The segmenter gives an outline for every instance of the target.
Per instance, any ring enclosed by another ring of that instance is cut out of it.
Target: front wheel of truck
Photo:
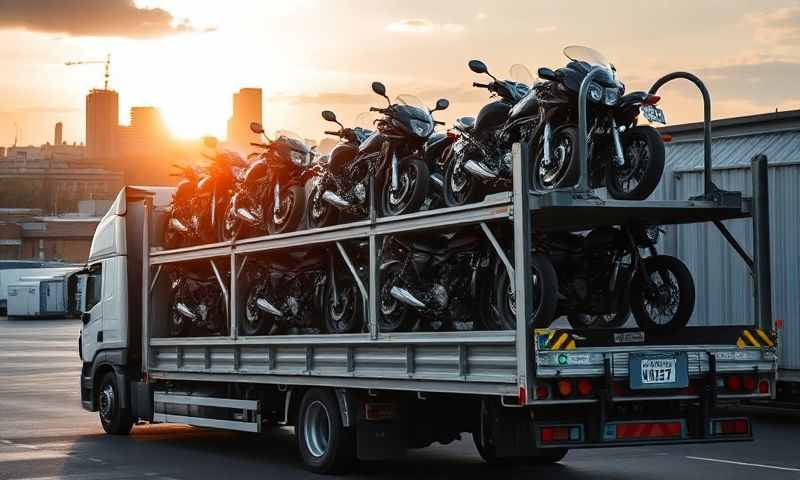
[[[97,392],[97,403],[99,415],[102,426],[106,433],[117,435],[127,435],[132,429],[133,421],[129,409],[122,407],[121,391],[118,385],[118,380],[114,372],[109,371],[103,376]]]

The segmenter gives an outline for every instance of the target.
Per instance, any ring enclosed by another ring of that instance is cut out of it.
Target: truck
[[[7,313],[8,317],[29,318],[62,317],[75,315],[77,306],[76,300],[80,294],[74,273],[81,268],[72,268],[70,269],[52,269],[39,275],[21,276],[18,281],[8,285],[8,300]]]
[[[125,187],[97,227],[86,268],[81,274],[81,400],[83,408],[97,412],[105,432],[128,435],[135,423],[176,423],[254,433],[276,426],[293,426],[302,463],[314,473],[343,473],[357,461],[404,457],[409,449],[450,442],[470,433],[480,456],[490,465],[545,464],[561,461],[570,449],[741,441],[753,440],[751,420],[727,407],[745,401],[771,398],[775,393],[778,347],[771,323],[766,204],[766,168],[756,169],[753,198],[715,188],[711,180],[710,127],[707,120],[706,181],[703,193],[685,200],[651,201],[600,199],[589,188],[586,148],[579,148],[580,181],[575,188],[543,192],[530,190],[530,145],[517,143],[512,150],[513,191],[489,195],[479,203],[379,218],[373,205],[368,218],[327,227],[168,250],[159,245],[172,190],[163,188]],[[667,335],[653,335],[636,328],[579,329],[530,327],[532,305],[531,253],[535,247],[532,232],[571,231],[626,224],[669,225],[712,222],[753,271],[758,300],[753,322],[745,325],[688,326]],[[476,225],[496,251],[513,283],[515,329],[491,331],[476,330],[383,332],[379,329],[380,249],[385,236],[434,230],[449,231]],[[240,274],[253,259],[312,246],[330,246],[359,280],[366,327],[362,333],[243,335],[240,327],[245,312]],[[202,264],[212,271],[224,298],[226,329],[218,336],[170,336],[170,269]],[[752,259],[725,228],[724,220],[752,218],[757,253]],[[356,240],[368,244],[367,265],[356,265],[348,254],[347,243]],[[499,244],[490,225],[506,225],[514,242],[508,253]],[[581,108],[577,120],[585,133],[585,109]],[[654,91],[677,74],[657,82]]]

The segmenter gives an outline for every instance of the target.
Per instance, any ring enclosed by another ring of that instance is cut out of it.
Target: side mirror
[[[488,69],[486,65],[482,61],[478,60],[470,60],[468,63],[469,69],[473,72],[479,74],[483,74],[488,73]]]
[[[322,112],[322,118],[327,121],[330,122],[338,123],[337,118],[334,112],[327,110],[323,111]]]
[[[444,98],[440,98],[442,99],[438,99],[433,110],[434,111],[439,111],[447,109],[449,106],[449,101]]]
[[[80,315],[80,318],[83,324],[85,325],[89,323],[91,319],[90,313],[86,312],[82,312]]]
[[[381,96],[386,97],[386,87],[380,82],[373,82],[371,86],[374,93],[375,93]]]
[[[537,73],[539,77],[545,80],[556,80],[558,79],[557,74],[551,69],[546,67],[542,67],[538,69]]]
[[[209,148],[214,149],[218,146],[218,141],[216,137],[210,136],[206,136],[204,137],[203,138],[203,142],[205,146]]]
[[[250,129],[253,133],[262,134],[263,134],[265,130],[261,124],[257,122],[251,122],[250,125]]]

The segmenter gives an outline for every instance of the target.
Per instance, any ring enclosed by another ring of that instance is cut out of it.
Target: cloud
[[[791,95],[795,95],[797,80],[800,76],[800,63],[784,61],[770,61],[761,63],[738,64],[701,69],[696,73],[706,82],[713,97],[727,100],[740,99],[749,100],[765,111],[773,110],[776,105],[784,105]]]
[[[136,6],[133,0],[0,0],[0,29],[19,28],[37,32],[56,33],[78,36],[147,38],[159,37],[174,34],[199,31],[196,27],[192,26],[187,19],[178,19],[166,10],[159,8],[141,8]]]
[[[800,45],[800,6],[792,6],[761,13],[750,15],[745,20],[754,27],[754,38],[759,41],[776,45],[789,45],[793,46]]]
[[[395,22],[386,25],[385,30],[389,32],[398,33],[432,33],[442,31],[449,33],[458,33],[464,31],[465,27],[460,24],[449,23],[441,24],[437,24],[427,19],[421,18],[415,19],[408,19]]]

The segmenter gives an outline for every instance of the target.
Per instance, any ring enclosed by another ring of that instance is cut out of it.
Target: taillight
[[[560,396],[564,397],[568,397],[572,395],[573,391],[573,385],[571,381],[567,380],[559,380],[557,386],[558,392]]]
[[[578,394],[585,397],[591,395],[593,392],[593,386],[591,382],[587,379],[580,379],[577,383],[577,388]]]
[[[643,103],[646,105],[654,105],[658,103],[660,101],[661,97],[657,95],[653,95],[651,94],[646,97]]]
[[[550,389],[548,385],[544,384],[539,384],[536,389],[536,398],[540,400],[546,399],[549,398],[550,394]]]
[[[673,138],[671,134],[662,134],[661,137],[663,142],[667,143],[671,142]]]
[[[456,140],[459,136],[459,135],[454,132],[450,131],[448,131],[447,134],[447,138],[452,141]]]
[[[761,380],[759,383],[758,387],[760,395],[761,394],[769,394],[770,392],[770,385],[769,381],[765,380]]]
[[[745,376],[742,378],[742,382],[744,390],[744,391],[749,392],[753,392],[755,388],[755,380],[753,376]]]
[[[742,380],[740,376],[736,375],[732,375],[725,378],[725,385],[728,390],[734,392],[739,392],[742,387]]]
[[[553,443],[576,442],[580,442],[583,438],[581,426],[573,425],[575,426],[552,426],[542,427],[540,431],[540,438],[542,443]]]
[[[749,422],[745,419],[724,419],[720,420],[712,420],[712,435],[744,435],[749,433]]]

